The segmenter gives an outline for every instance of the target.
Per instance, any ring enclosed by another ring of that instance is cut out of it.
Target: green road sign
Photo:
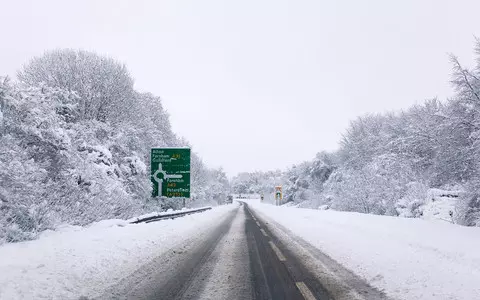
[[[190,148],[151,148],[151,175],[153,187],[153,196],[162,196],[171,198],[176,197],[190,198]]]

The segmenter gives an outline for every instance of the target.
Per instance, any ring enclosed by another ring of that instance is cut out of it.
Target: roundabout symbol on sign
[[[162,190],[163,192],[162,186],[163,188],[163,181],[169,179],[182,179],[183,177],[182,175],[176,174],[168,174],[163,170],[162,165],[163,164],[159,163],[158,168],[158,170],[154,173],[153,178],[158,184],[158,190],[161,192],[159,193],[160,195]]]

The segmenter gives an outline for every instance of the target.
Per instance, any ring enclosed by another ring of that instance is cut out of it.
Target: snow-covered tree
[[[51,87],[61,88],[68,91],[74,91],[79,95],[78,116],[81,119],[89,119],[114,122],[121,120],[128,119],[130,110],[134,108],[134,97],[133,80],[125,66],[111,58],[83,50],[61,49],[46,52],[43,56],[33,58],[17,75],[20,81],[31,86],[45,85]]]
[[[462,66],[457,58],[452,56],[453,70],[452,82],[456,92],[454,97],[443,103],[435,99],[428,100],[403,111],[394,113],[372,114],[359,117],[351,122],[343,136],[338,150],[331,157],[330,162],[317,156],[313,161],[301,163],[285,171],[283,177],[286,200],[310,207],[329,207],[334,209],[378,214],[399,215],[407,217],[419,217],[426,202],[429,188],[460,191],[453,218],[455,222],[467,225],[480,225],[480,172],[480,41],[477,41],[476,53],[479,58],[474,69],[467,69]]]
[[[154,210],[164,210],[183,203],[178,200],[152,199],[149,166],[150,148],[155,147],[188,146],[188,142],[177,137],[172,131],[168,115],[160,98],[148,93],[139,93],[133,89],[133,81],[125,67],[112,59],[85,51],[67,50],[57,50],[34,59],[19,72],[20,82],[16,83],[0,77],[0,212],[0,243],[34,238],[41,231],[64,223],[81,225],[107,218],[127,218]],[[201,195],[188,205],[220,204],[229,189],[225,174],[220,170],[208,170],[196,153],[192,153],[192,192]]]

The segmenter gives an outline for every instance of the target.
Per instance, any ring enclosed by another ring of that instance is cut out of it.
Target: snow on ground
[[[464,227],[445,222],[431,221],[325,210],[318,210],[287,207],[277,207],[272,205],[259,203],[259,200],[248,200],[249,207],[266,219],[270,219],[287,228],[294,234],[305,240],[378,288],[397,299],[436,299],[480,299],[480,228]]]
[[[428,220],[439,220],[454,223],[453,215],[456,211],[455,207],[457,206],[458,198],[462,192],[456,191],[449,191],[437,189],[430,189],[428,192],[426,201],[425,202],[421,209],[422,211],[422,218]]]
[[[0,246],[0,299],[77,299],[81,296],[92,297],[100,295],[105,289],[131,274],[140,266],[147,263],[153,258],[171,250],[190,238],[194,239],[214,229],[217,224],[228,216],[229,212],[236,208],[239,204],[232,204],[218,207],[204,212],[175,219],[145,224],[129,224],[121,220],[105,220],[84,228],[76,226],[66,226],[57,232],[47,232],[37,240]]]

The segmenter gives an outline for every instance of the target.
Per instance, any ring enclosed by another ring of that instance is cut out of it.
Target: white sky
[[[444,99],[453,93],[449,84],[450,66],[447,53],[454,52],[467,66],[473,63],[474,35],[480,36],[480,1],[413,0],[385,1],[256,0],[226,1],[217,0],[73,1],[0,0],[0,75],[14,75],[16,70],[32,56],[42,54],[44,50],[64,47],[81,48],[112,56],[126,63],[135,79],[137,88],[161,96],[170,115],[174,131],[187,138],[210,167],[223,166],[230,176],[242,171],[277,169],[313,158],[316,152],[335,149],[349,121],[361,114],[404,108],[435,96]]]

